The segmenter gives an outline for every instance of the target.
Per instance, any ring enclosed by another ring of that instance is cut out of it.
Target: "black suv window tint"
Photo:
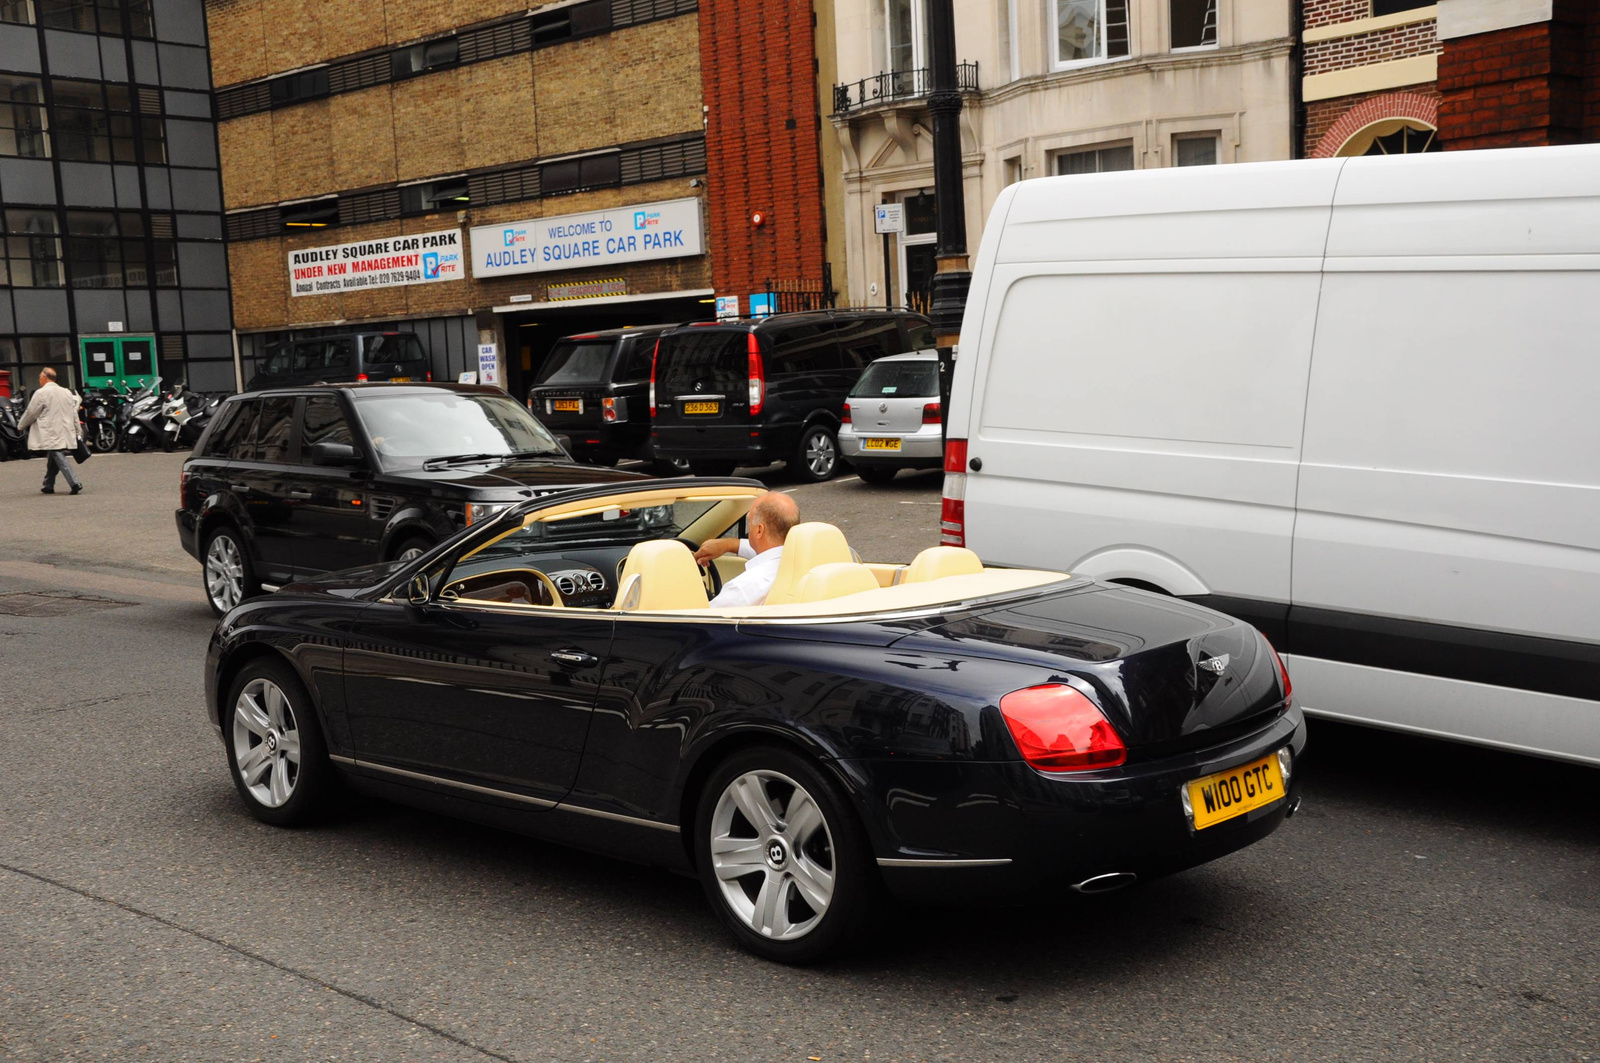
[[[835,325],[831,322],[792,325],[775,331],[771,335],[773,351],[767,370],[769,376],[785,374],[803,374],[837,370],[842,366]]]
[[[203,457],[226,457],[230,443],[231,436],[239,419],[240,411],[245,404],[241,402],[229,402],[223,404],[218,411],[213,425],[207,437]]]
[[[748,334],[741,331],[713,330],[696,330],[662,338],[657,366],[659,394],[664,397],[680,394],[700,393],[743,394],[748,378]]]
[[[880,361],[869,366],[850,393],[852,397],[938,397],[937,363],[930,361]]]
[[[348,367],[353,364],[352,341],[346,338],[329,341],[327,347],[325,365],[330,368],[339,368]]]
[[[255,444],[256,428],[259,416],[260,400],[247,400],[240,403],[240,412],[229,426],[230,430],[226,441],[219,444],[219,453],[225,447],[226,456],[231,460],[253,460],[255,456]]]
[[[886,355],[902,353],[901,338],[898,322],[893,318],[870,318],[862,320],[841,322],[838,337],[845,368],[858,369]]]
[[[615,376],[616,383],[647,381],[651,375],[656,337],[652,335],[646,336],[630,337],[626,342],[630,344],[625,364]]]
[[[415,334],[409,333],[385,333],[367,337],[365,359],[368,364],[389,362],[402,363],[426,361],[427,356]]]
[[[269,350],[262,366],[262,372],[272,374],[280,374],[289,371],[291,363],[293,348],[286,344]]]
[[[912,318],[905,321],[907,333],[908,350],[912,351],[934,349],[938,346],[935,333],[931,324],[923,319]]]
[[[307,398],[303,415],[302,447],[301,452],[302,460],[308,460],[310,448],[319,443],[334,443],[354,446],[354,440],[337,398],[330,395],[315,395]]]
[[[260,422],[257,432],[256,461],[279,462],[288,460],[290,439],[293,422],[294,399],[290,397],[273,397],[263,401]]]
[[[535,386],[571,386],[601,384],[605,382],[605,375],[615,341],[609,340],[592,340],[588,341],[563,341],[556,344],[544,361],[535,380]]]
[[[296,343],[294,347],[293,370],[298,371],[316,370],[323,368],[323,360],[327,341],[317,340]]]

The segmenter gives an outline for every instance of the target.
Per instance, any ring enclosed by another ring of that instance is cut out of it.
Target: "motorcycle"
[[[22,391],[8,399],[0,399],[0,461],[31,456],[27,443],[27,433],[19,427],[20,421],[26,409],[26,392]]]
[[[164,418],[161,405],[163,397],[159,389],[160,380],[157,378],[150,383],[128,393],[118,414],[118,423],[121,428],[124,449],[132,453],[138,453],[159,440],[162,436],[158,425]]]
[[[80,409],[80,417],[83,439],[90,450],[97,453],[106,453],[116,450],[121,442],[121,432],[117,417],[119,399],[115,392],[110,392],[86,389],[83,395],[83,403]]]
[[[182,422],[178,438],[178,445],[192,448],[198,441],[223,401],[223,396],[207,396],[192,392],[185,392],[184,399],[188,413],[187,418]]]

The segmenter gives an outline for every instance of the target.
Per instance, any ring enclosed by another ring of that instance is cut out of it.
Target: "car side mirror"
[[[426,606],[431,598],[431,588],[429,580],[425,573],[419,573],[411,579],[407,586],[406,597],[409,604],[418,607]]]
[[[349,467],[361,465],[362,457],[352,445],[328,442],[320,442],[313,445],[310,452],[312,463],[318,466]]]

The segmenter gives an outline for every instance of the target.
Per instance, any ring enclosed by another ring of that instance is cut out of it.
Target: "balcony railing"
[[[852,83],[839,84],[834,87],[834,113],[842,113],[890,102],[924,98],[932,92],[932,74],[928,67],[884,73]],[[957,64],[957,87],[962,92],[978,92],[978,63],[973,61]]]

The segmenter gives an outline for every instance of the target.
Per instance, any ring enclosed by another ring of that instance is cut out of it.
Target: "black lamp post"
[[[937,270],[931,288],[931,316],[940,347],[950,347],[957,342],[971,278],[966,245],[960,117],[963,101],[958,87],[954,20],[952,0],[927,0],[931,41],[932,83],[928,104],[933,127],[934,176],[937,238],[936,249]]]

